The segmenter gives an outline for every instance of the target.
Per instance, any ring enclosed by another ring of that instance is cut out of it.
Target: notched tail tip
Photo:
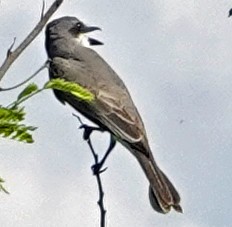
[[[173,205],[173,209],[178,212],[181,213],[183,213],[183,211],[182,207],[178,204],[177,205]]]
[[[154,210],[160,213],[165,214],[169,213],[172,207],[176,212],[183,213],[183,209],[182,208],[179,204],[180,200],[178,196],[178,198],[175,202],[174,200],[173,203],[166,203],[160,198],[159,200],[157,197],[151,187],[150,185],[149,190],[149,195],[150,203]]]
[[[154,193],[150,185],[149,190],[149,195],[150,203],[153,209],[157,212],[162,214],[166,214],[170,211],[171,207],[169,206],[161,206],[161,205]]]

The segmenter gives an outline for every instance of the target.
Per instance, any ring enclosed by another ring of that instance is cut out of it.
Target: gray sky
[[[232,155],[231,151],[232,143],[232,65],[232,19],[228,19],[228,11],[232,6],[231,1],[177,0],[150,1],[146,0],[122,1],[66,0],[53,18],[68,15],[76,16],[87,24],[100,26],[102,31],[91,35],[103,41],[105,45],[96,49],[118,73],[127,85],[144,121],[151,146],[156,160],[174,183],[181,195],[184,214],[172,212],[166,216],[154,212],[150,206],[147,194],[148,182],[133,156],[123,147],[118,144],[107,162],[108,169],[103,175],[103,179],[108,226],[117,227],[127,226],[142,227],[199,227],[230,226],[232,213],[231,208],[232,199],[231,194],[232,181],[231,172]],[[82,139],[82,133],[78,128],[78,121],[70,115],[74,112],[70,107],[61,105],[54,97],[51,91],[46,91],[26,103],[27,118],[25,123],[39,127],[34,136],[36,142],[32,145],[22,144],[4,139],[0,139],[1,153],[0,176],[7,180],[6,185],[11,195],[0,194],[0,226],[12,227],[19,226],[57,227],[70,226],[98,226],[99,209],[96,204],[98,197],[96,182],[90,170],[93,160],[87,145]],[[2,62],[14,36],[17,37],[17,44],[23,39],[38,21],[42,3],[38,1],[14,0],[2,0],[0,7],[0,61]],[[6,87],[11,86],[25,79],[41,66],[46,59],[44,47],[44,33],[40,35],[15,63],[3,79],[1,86]],[[95,147],[99,152],[104,151],[108,143],[108,135],[99,133],[93,136]],[[7,104],[15,98],[19,90],[0,94],[0,103]],[[41,86],[48,80],[46,69],[34,79]]]

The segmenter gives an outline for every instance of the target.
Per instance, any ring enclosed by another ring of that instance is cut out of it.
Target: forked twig
[[[41,14],[40,19],[41,21],[44,16],[45,6],[45,0],[43,0]]]
[[[37,75],[39,75],[37,74],[45,68],[49,66],[48,65],[49,60],[47,60],[38,70],[25,80],[18,84],[8,88],[1,88],[0,86],[0,92],[3,91],[7,91],[15,89],[23,85],[33,78]]]
[[[10,57],[10,56],[12,52],[13,47],[16,41],[16,37],[14,37],[13,41],[7,52],[7,58]]]
[[[92,154],[94,158],[94,162],[95,162],[92,168],[93,173],[96,177],[98,188],[99,194],[99,198],[98,203],[100,211],[100,227],[105,227],[106,223],[105,218],[106,214],[106,210],[105,210],[103,198],[104,198],[104,193],[101,179],[100,174],[104,172],[107,168],[102,169],[103,166],[108,156],[113,149],[116,143],[116,142],[113,136],[111,136],[110,144],[103,158],[99,161],[98,155],[95,151],[92,144],[90,136],[93,131],[104,131],[100,128],[96,127],[92,127],[87,125],[83,123],[79,116],[73,114],[79,121],[81,125],[80,128],[84,129],[83,139],[86,140],[90,148]]]
[[[58,8],[61,4],[62,4],[63,0],[57,0],[55,1],[54,1],[50,8],[48,10],[40,20],[39,22],[26,38],[24,40],[14,51],[12,51],[13,45],[8,49],[6,58],[0,68],[0,80],[1,80],[11,65],[18,57],[24,50],[37,36],[41,31],[49,19],[52,15]]]

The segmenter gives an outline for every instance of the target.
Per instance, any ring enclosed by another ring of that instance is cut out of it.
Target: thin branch
[[[7,52],[7,58],[12,54],[12,50],[14,45],[16,41],[16,37],[14,37],[13,41]]]
[[[23,85],[33,78],[41,71],[45,68],[48,67],[48,61],[46,61],[38,70],[25,80],[22,82],[14,86],[7,88],[1,88],[0,86],[0,92],[3,91],[7,91],[15,89]]]
[[[97,183],[98,187],[99,195],[99,199],[97,203],[98,203],[100,211],[100,227],[105,227],[106,225],[106,211],[104,207],[104,193],[101,179],[100,174],[104,172],[106,169],[107,168],[101,169],[107,157],[114,147],[116,143],[112,135],[109,147],[106,152],[104,156],[101,161],[99,161],[98,156],[93,147],[92,144],[90,137],[91,133],[94,131],[104,131],[100,128],[96,127],[92,127],[87,125],[83,123],[80,117],[74,114],[73,114],[79,121],[81,125],[82,126],[79,127],[84,129],[83,139],[86,140],[90,148],[92,155],[93,155],[95,164],[92,167],[93,174],[96,176]]]
[[[107,158],[111,152],[114,148],[116,144],[116,141],[113,135],[111,133],[110,135],[110,143],[108,148],[106,152],[100,162],[99,162],[92,167],[93,172],[94,174],[100,172],[100,173],[104,172],[107,168],[102,169],[103,166]]]
[[[8,52],[7,56],[5,60],[0,68],[0,80],[1,80],[11,65],[18,57],[23,51],[36,37],[41,31],[49,19],[62,3],[64,1],[62,0],[57,0],[55,1],[54,1],[50,8],[48,10],[43,17],[35,27],[20,45],[13,51],[12,52],[9,48]]]
[[[103,202],[104,197],[104,193],[102,184],[100,174],[104,171],[100,171],[100,168],[99,171],[95,172],[94,173],[94,174],[96,177],[98,187],[99,195],[99,199],[97,203],[98,203],[100,211],[100,227],[105,227],[105,219],[106,211],[104,207],[104,200]],[[99,164],[98,160],[98,156],[94,150],[93,146],[92,145],[90,137],[87,141],[87,142],[89,146],[95,161],[95,165],[97,165]]]
[[[23,98],[19,100],[17,100],[8,105],[7,108],[13,108],[19,105],[27,100],[29,100],[31,98],[44,90],[44,88],[40,88],[42,89],[39,89],[36,91],[27,96],[26,96]]]
[[[87,140],[90,136],[90,134],[94,131],[98,131],[102,132],[104,131],[103,129],[99,127],[95,127],[91,126],[91,127],[83,123],[83,122],[79,116],[73,113],[72,115],[77,118],[81,125],[79,128],[82,129],[84,129],[83,138],[85,140]]]
[[[44,15],[45,7],[45,0],[43,0],[42,8],[41,13],[40,19],[41,21]]]

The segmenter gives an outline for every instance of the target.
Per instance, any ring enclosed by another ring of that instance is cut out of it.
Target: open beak
[[[86,26],[86,25],[82,27],[81,31],[82,33],[86,33],[91,32],[97,30],[101,30],[101,28],[94,26]]]
[[[88,33],[93,31],[100,30],[101,32],[101,28],[94,26],[84,26],[81,31],[83,33]],[[89,44],[92,45],[103,45],[103,43],[95,39],[88,37]]]
[[[88,37],[89,44],[92,45],[103,45],[103,43],[95,39]]]

